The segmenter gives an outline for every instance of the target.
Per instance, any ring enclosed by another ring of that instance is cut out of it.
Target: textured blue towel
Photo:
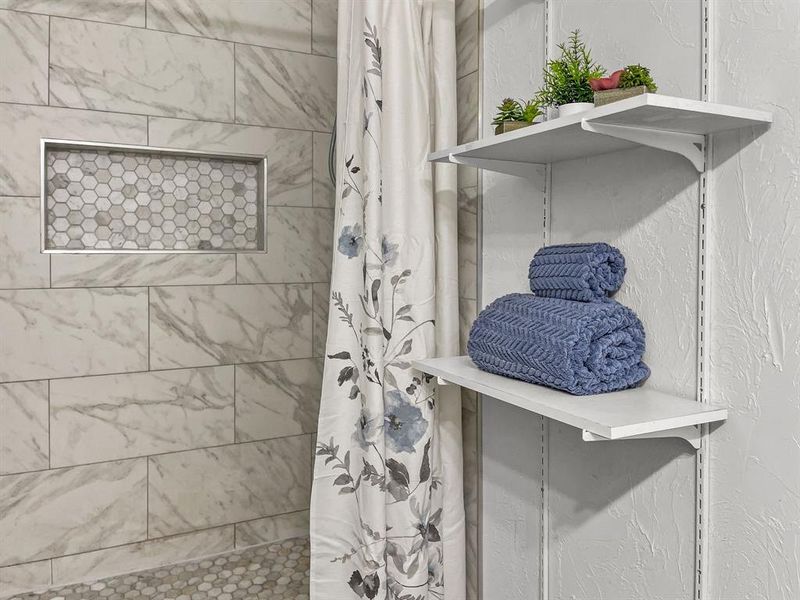
[[[472,326],[468,343],[468,354],[481,370],[567,391],[576,395],[597,394],[636,386],[650,374],[649,368],[641,361],[645,346],[645,334],[641,322],[632,310],[614,301],[588,303],[550,298],[543,298],[528,294],[511,294],[498,299],[482,311]]]
[[[605,301],[607,297],[614,294],[621,286],[625,275],[625,259],[618,249],[605,243],[593,243],[591,244],[573,244],[546,246],[537,251],[529,267],[530,290],[537,296],[566,299],[586,302]]]

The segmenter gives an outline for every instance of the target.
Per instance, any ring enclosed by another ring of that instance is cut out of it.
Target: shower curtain
[[[311,600],[345,600],[349,598],[416,600],[465,598],[465,564],[461,442],[461,402],[458,387],[442,386],[413,367],[414,359],[458,353],[456,167],[427,163],[427,152],[456,143],[454,0],[341,0],[339,4],[338,55],[338,127],[336,228],[327,343],[311,506]]]

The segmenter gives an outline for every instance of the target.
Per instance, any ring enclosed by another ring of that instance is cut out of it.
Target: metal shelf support
[[[598,441],[612,441],[636,439],[671,438],[679,438],[684,440],[690,444],[695,450],[699,450],[701,446],[701,439],[702,435],[700,427],[696,426],[686,426],[682,427],[626,437],[612,439],[601,436],[584,429],[582,432],[582,439],[587,442]]]
[[[581,128],[586,131],[632,142],[645,146],[680,154],[690,161],[699,173],[705,172],[705,136],[696,134],[603,123],[598,123],[584,119],[581,123]]]

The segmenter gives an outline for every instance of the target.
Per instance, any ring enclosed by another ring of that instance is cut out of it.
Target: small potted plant
[[[521,101],[510,98],[506,98],[497,108],[498,111],[493,121],[493,125],[495,125],[495,134],[499,134],[525,127],[533,124],[535,119],[542,115],[541,106],[537,100],[533,99],[526,101],[524,106]]]
[[[646,93],[656,93],[657,87],[648,68],[637,64],[628,66],[624,69],[616,71],[606,78],[592,79],[590,83],[594,92],[594,99],[595,105],[599,106]]]
[[[592,59],[590,51],[581,39],[579,30],[575,30],[571,34],[568,42],[557,45],[562,55],[557,59],[549,61],[543,75],[543,85],[536,98],[541,104],[558,108],[560,117],[566,116],[590,109],[594,106],[593,90],[589,82],[605,75],[605,70]]]

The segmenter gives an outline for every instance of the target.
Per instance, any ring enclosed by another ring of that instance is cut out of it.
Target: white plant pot
[[[559,106],[559,117],[563,117],[572,115],[587,111],[594,108],[594,103],[588,102],[577,102],[573,103],[570,103]]]

